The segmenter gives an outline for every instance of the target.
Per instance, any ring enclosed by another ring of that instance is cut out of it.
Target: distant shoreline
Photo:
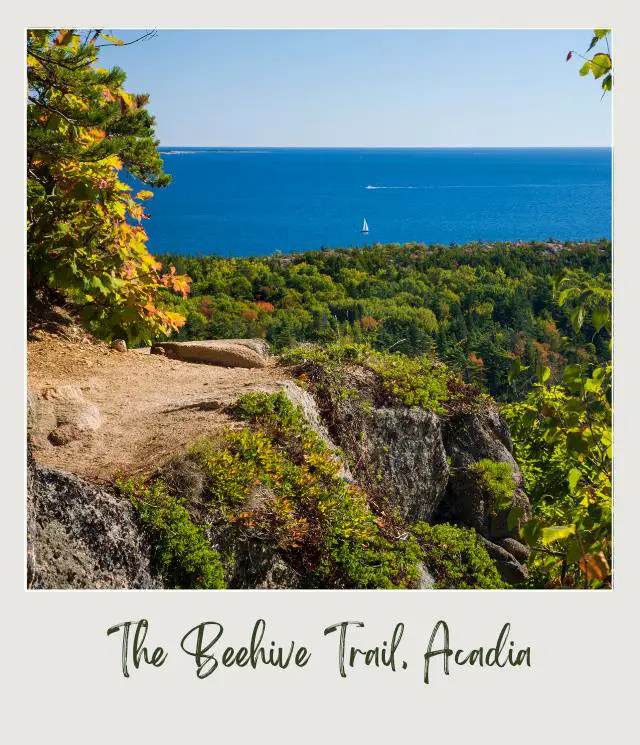
[[[362,246],[321,247],[316,249],[295,250],[288,252],[276,250],[269,254],[258,254],[242,256],[230,256],[217,253],[185,254],[178,252],[170,252],[154,253],[155,256],[164,260],[182,258],[190,260],[201,260],[214,258],[222,260],[247,261],[282,259],[293,260],[310,254],[325,253],[343,253],[382,250],[390,248],[412,250],[461,250],[469,253],[482,251],[533,248],[548,252],[549,256],[556,255],[560,252],[603,244],[612,245],[612,238],[602,236],[598,238],[577,241],[549,239],[542,240],[494,241],[475,241],[460,243],[452,242],[448,244],[438,243],[412,242],[398,243],[390,242],[366,244]]]

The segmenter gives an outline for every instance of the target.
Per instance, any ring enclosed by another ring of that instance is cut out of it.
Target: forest
[[[606,332],[595,329],[589,318],[573,337],[570,318],[554,301],[554,286],[565,271],[605,291],[611,284],[611,244],[606,240],[583,243],[562,243],[551,240],[543,243],[468,244],[463,246],[375,245],[362,249],[337,249],[266,258],[229,259],[212,256],[189,258],[173,255],[159,258],[193,279],[189,296],[184,299],[166,293],[164,303],[187,319],[177,338],[190,339],[264,337],[276,352],[299,342],[338,343],[365,343],[380,351],[394,351],[408,355],[433,354],[464,375],[464,379],[503,401],[514,400],[530,387],[537,367],[548,366],[552,383],[560,380],[566,364],[602,362],[608,355]],[[509,372],[515,359],[532,373],[510,383]]]

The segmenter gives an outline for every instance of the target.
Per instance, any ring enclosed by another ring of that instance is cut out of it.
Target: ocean
[[[161,149],[166,169],[174,178],[170,188],[156,190],[154,198],[147,204],[151,219],[145,222],[153,254],[170,252],[188,255],[253,256],[380,243],[419,242],[445,244],[475,241],[584,240],[611,237],[611,148],[452,149],[329,149],[207,148],[174,147]],[[361,233],[364,218],[369,225],[369,234]]]

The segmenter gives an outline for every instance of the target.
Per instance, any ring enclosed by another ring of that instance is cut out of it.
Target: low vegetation
[[[399,353],[377,351],[367,344],[338,343],[322,347],[318,345],[305,345],[283,351],[280,360],[281,364],[292,366],[303,383],[309,379],[312,383],[321,372],[324,381],[331,377],[333,385],[339,385],[347,368],[358,367],[372,374],[374,389],[371,394],[380,402],[414,406],[443,415],[471,407],[480,399],[480,391],[474,387],[464,383],[459,375],[431,355],[423,355],[412,357]],[[337,394],[345,397],[349,395],[349,389],[344,389]]]
[[[515,489],[515,483],[511,465],[504,462],[498,462],[487,459],[481,459],[470,466],[469,470],[477,477],[483,490],[488,496],[494,513],[511,505]]]
[[[467,589],[498,589],[507,587],[500,577],[495,565],[480,542],[474,530],[462,528],[448,524],[430,525],[426,523],[419,523],[412,528],[412,532],[419,544],[424,554],[425,565],[435,581],[434,588]]]
[[[223,567],[218,552],[211,547],[204,528],[194,524],[182,500],[170,494],[161,480],[154,480],[147,484],[128,480],[119,482],[120,489],[131,501],[137,512],[143,528],[149,537],[152,547],[153,563],[157,572],[162,576],[167,586],[177,588],[218,589],[225,587]]]
[[[200,443],[191,454],[205,475],[206,491],[197,504],[190,505],[180,493],[170,493],[162,479],[151,479],[148,483],[122,482],[121,487],[134,504],[156,547],[157,564],[170,583],[178,587],[219,587],[233,578],[236,548],[250,540],[266,544],[294,570],[302,588],[411,588],[419,583],[423,564],[436,579],[438,587],[503,587],[493,563],[473,532],[453,526],[432,526],[422,523],[409,527],[374,510],[365,492],[340,476],[341,465],[324,441],[308,427],[301,410],[282,392],[274,394],[250,393],[240,397],[232,409],[233,416],[248,425],[238,431],[228,431],[218,443]]]

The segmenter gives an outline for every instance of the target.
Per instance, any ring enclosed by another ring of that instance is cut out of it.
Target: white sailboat
[[[368,234],[369,232],[369,228],[366,219],[366,217],[363,221],[363,226],[362,224],[361,232],[364,234]]]

